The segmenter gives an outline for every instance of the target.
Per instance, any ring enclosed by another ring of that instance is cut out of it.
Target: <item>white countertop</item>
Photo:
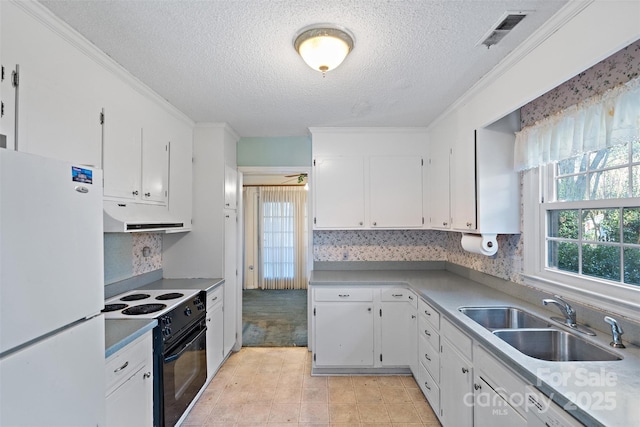
[[[566,407],[575,417],[588,426],[627,427],[637,425],[640,418],[640,348],[630,345],[623,349],[614,349],[609,346],[611,335],[598,331],[596,337],[582,336],[622,356],[623,360],[608,362],[551,362],[532,358],[521,353],[457,310],[462,306],[507,305],[520,308],[547,319],[551,316],[558,316],[557,312],[547,310],[542,304],[536,306],[481,284],[443,270],[420,271],[384,270],[338,271],[317,270],[312,272],[310,282],[311,286],[326,285],[401,285],[408,286],[437,309],[448,319],[528,381],[564,408],[570,400],[575,402],[574,408]],[[553,325],[559,329],[571,330],[558,324]]]

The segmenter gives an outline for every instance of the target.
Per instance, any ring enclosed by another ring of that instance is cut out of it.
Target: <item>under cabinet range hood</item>
[[[174,232],[184,228],[184,223],[173,218],[165,206],[118,202],[104,200],[104,232]]]

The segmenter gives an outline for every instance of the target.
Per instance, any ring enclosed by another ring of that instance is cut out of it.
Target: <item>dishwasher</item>
[[[554,402],[541,392],[532,386],[527,386],[527,427],[579,427],[584,425],[567,413],[563,408]]]

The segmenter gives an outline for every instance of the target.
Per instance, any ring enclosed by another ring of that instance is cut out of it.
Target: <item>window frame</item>
[[[571,299],[634,319],[640,320],[640,286],[623,284],[587,276],[551,269],[546,267],[547,241],[547,211],[552,208],[573,209],[577,208],[590,209],[640,206],[640,198],[609,199],[565,202],[546,202],[553,193],[554,189],[553,176],[554,178],[553,164],[524,171],[521,176],[523,183],[523,233],[524,237],[523,278],[524,284]]]

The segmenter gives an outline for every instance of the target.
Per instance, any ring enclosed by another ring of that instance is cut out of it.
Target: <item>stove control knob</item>
[[[167,327],[163,329],[163,333],[166,337],[167,336],[171,335],[171,331],[172,332],[170,327]]]
[[[192,314],[192,310],[188,307],[187,307],[184,312],[186,316],[190,316]]]

